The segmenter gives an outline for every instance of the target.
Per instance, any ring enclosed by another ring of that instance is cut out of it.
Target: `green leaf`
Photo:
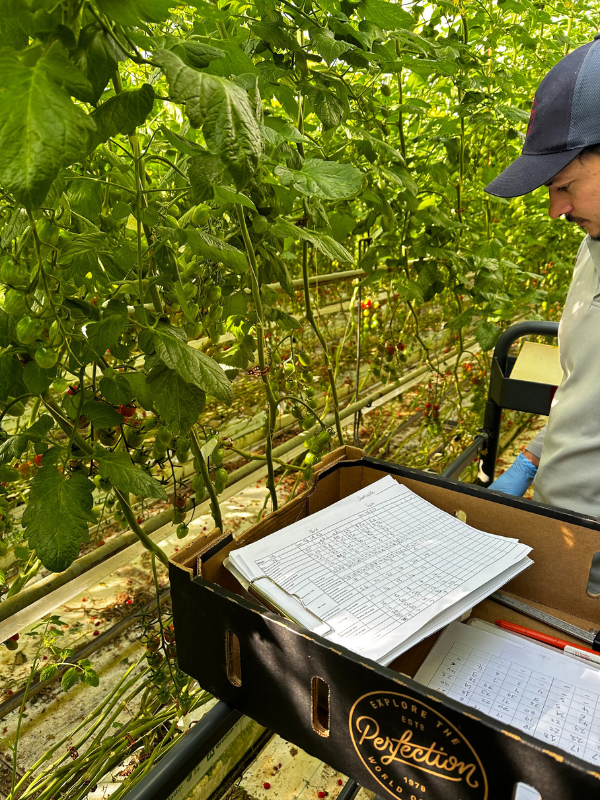
[[[255,172],[262,150],[262,142],[258,125],[246,92],[235,84],[220,77],[198,72],[188,66],[175,54],[167,50],[159,50],[154,55],[154,59],[164,72],[170,87],[170,96],[176,102],[185,103],[186,113],[194,127],[201,127],[207,146],[211,153],[218,155],[229,170],[238,189],[242,189]]]
[[[333,92],[323,89],[319,89],[316,93],[313,101],[315,113],[323,125],[323,130],[326,131],[337,127],[346,118],[346,111],[343,105]]]
[[[133,463],[126,452],[97,451],[94,456],[97,461],[99,474],[104,479],[110,481],[112,485],[121,491],[143,497],[151,497],[161,499],[167,499],[166,491],[161,484]]]
[[[30,361],[25,366],[23,370],[23,379],[28,391],[32,394],[39,395],[46,391],[50,387],[55,373],[55,369],[49,370],[41,368],[35,361]]]
[[[341,41],[336,40],[333,32],[327,29],[310,29],[310,40],[318,54],[322,56],[329,65],[341,55],[351,49],[354,49],[354,45]]]
[[[83,404],[82,412],[91,424],[99,428],[111,428],[121,425],[124,421],[124,417],[119,413],[110,405],[101,401],[96,401],[92,400]]]
[[[193,156],[199,155],[206,152],[198,145],[186,138],[171,131],[162,123],[159,127],[161,131],[169,143],[184,155]]]
[[[9,47],[15,50],[21,50],[27,47],[29,40],[29,32],[32,20],[32,14],[25,0],[5,0],[2,4],[2,11],[0,15],[0,35],[4,46]]]
[[[176,434],[185,435],[197,421],[205,406],[206,395],[203,390],[192,384],[186,382],[173,370],[165,367],[151,372],[148,382],[157,410],[169,429]]]
[[[221,59],[225,57],[223,50],[197,41],[189,41],[178,39],[175,37],[165,37],[168,41],[167,48],[178,55],[187,65],[196,69],[204,69],[213,61],[217,59]]]
[[[328,258],[342,262],[354,263],[353,256],[340,244],[330,237],[325,235],[319,234],[314,231],[309,231],[304,228],[295,225],[287,220],[280,219],[271,227],[270,232],[273,236],[308,241]]]
[[[8,466],[0,466],[0,482],[7,483],[14,482],[20,478],[20,473],[16,468]]]
[[[55,675],[58,670],[58,666],[54,664],[47,664],[40,672],[39,678],[40,682],[43,682],[50,679]]]
[[[294,330],[302,328],[302,324],[293,317],[278,309],[266,306],[265,311],[267,318],[278,323],[279,326],[284,330]]]
[[[157,354],[167,368],[174,370],[185,382],[193,384],[210,395],[230,405],[233,399],[233,391],[231,383],[220,366],[211,358],[170,333],[168,329],[159,327],[155,330],[153,337]]]
[[[476,340],[482,349],[485,351],[491,350],[495,345],[502,331],[501,327],[492,322],[483,320],[479,320],[474,327],[474,333]]]
[[[61,680],[61,687],[64,692],[69,691],[79,680],[79,671],[74,667],[70,667],[63,676]]]
[[[52,78],[57,84],[61,86],[71,95],[84,102],[91,102],[93,99],[93,89],[91,84],[82,72],[70,61],[64,56],[62,49],[59,45],[52,48],[45,57],[44,61],[48,76]]]
[[[118,44],[115,38],[102,28],[98,22],[94,22],[82,28],[79,37],[79,45],[70,57],[87,79],[91,87],[91,103],[96,104],[102,95],[110,79],[114,74],[119,62],[127,58],[126,53]]]
[[[292,185],[297,191],[306,196],[314,196],[326,200],[338,200],[350,198],[356,194],[361,188],[363,179],[363,172],[348,164],[344,164],[334,161],[326,161],[319,159],[311,159],[304,163],[301,170],[292,170],[282,166],[275,167],[274,173],[284,185]]]
[[[99,382],[99,389],[105,400],[114,405],[125,405],[131,401],[133,397],[133,393],[130,381],[131,374],[126,375],[116,375],[114,378],[105,376]]]
[[[76,472],[68,478],[61,474],[56,466],[42,466],[33,479],[31,486],[28,505],[22,517],[22,524],[25,528],[30,548],[35,549],[36,554],[46,568],[54,572],[64,571],[79,554],[80,545],[89,543],[88,523],[95,523],[95,518],[91,511],[94,503],[92,491],[94,487],[91,481],[80,472]]]
[[[8,351],[0,354],[0,402],[6,402],[10,396],[15,398],[28,392],[23,380],[23,368],[19,358],[16,353]]]
[[[0,347],[8,347],[12,341],[16,340],[16,320],[14,316],[8,314],[2,309],[0,309]]]
[[[215,186],[214,189],[215,198],[226,202],[237,203],[249,208],[255,212],[257,211],[255,204],[248,198],[244,195],[230,190],[224,187],[219,186]]]
[[[97,132],[94,136],[92,147],[96,147],[99,143],[104,142],[118,134],[132,135],[138,126],[142,125],[152,110],[155,96],[154,90],[150,84],[145,83],[139,89],[121,92],[108,100],[97,108],[90,116],[97,125]]]
[[[112,19],[126,26],[138,26],[141,20],[152,23],[158,23],[170,16],[170,9],[180,5],[176,0],[98,0],[98,5],[103,12]]]
[[[151,388],[147,382],[147,376],[143,373],[128,373],[127,379],[134,397],[142,408],[148,411],[153,410],[153,396]]]
[[[27,208],[31,209],[42,203],[59,171],[64,167],[83,157],[87,151],[91,135],[95,129],[95,124],[82,109],[73,103],[67,90],[52,79],[46,57],[42,57],[32,66],[25,66],[13,52],[5,50],[0,55],[0,74],[4,75],[0,101],[0,183]]]
[[[82,682],[94,687],[98,686],[100,681],[99,677],[93,668],[87,667],[81,677]]]
[[[106,351],[116,344],[119,338],[125,330],[127,322],[127,318],[119,314],[110,314],[100,321],[91,323],[86,326],[86,335],[88,339],[88,344],[98,357],[102,357]]]
[[[248,272],[248,262],[245,254],[241,251],[224,241],[199,230],[189,229],[187,231],[188,243],[193,253],[208,260],[220,263],[238,273],[242,274]]]
[[[258,22],[251,25],[251,31],[260,39],[275,48],[281,50],[295,52],[302,52],[302,48],[298,42],[294,37],[294,33],[290,30],[287,31],[282,19],[281,22]]]
[[[412,29],[415,25],[415,19],[406,11],[402,7],[401,3],[396,3],[389,0],[366,0],[360,7],[360,11],[362,16],[385,30]]]

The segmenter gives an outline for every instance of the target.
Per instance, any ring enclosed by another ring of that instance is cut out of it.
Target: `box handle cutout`
[[[314,731],[323,737],[328,737],[330,733],[330,688],[328,684],[316,675],[311,681],[311,722]]]
[[[600,551],[593,554],[587,585],[587,593],[589,597],[596,599],[600,598]]]
[[[542,800],[541,794],[533,787],[523,782],[518,782],[514,788],[512,800]]]
[[[241,669],[241,664],[240,645],[238,636],[232,631],[228,629],[225,634],[226,666],[226,672],[228,680],[233,686],[238,687],[242,686]]]

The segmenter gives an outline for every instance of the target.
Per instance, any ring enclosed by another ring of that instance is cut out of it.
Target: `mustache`
[[[565,219],[569,222],[573,223],[580,224],[584,222],[588,222],[588,220],[584,218],[576,217],[570,214],[565,214]]]

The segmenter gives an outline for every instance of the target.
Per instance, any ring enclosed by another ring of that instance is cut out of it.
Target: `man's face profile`
[[[549,191],[549,214],[553,219],[564,215],[566,220],[577,224],[589,234],[591,238],[600,241],[600,154],[590,153],[581,158],[577,157],[551,180],[546,185]]]

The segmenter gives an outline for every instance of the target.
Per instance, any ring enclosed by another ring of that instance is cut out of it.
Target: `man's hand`
[[[520,454],[511,466],[495,481],[488,488],[515,496],[523,496],[531,484],[537,472],[537,467],[539,464],[539,458],[526,450]]]

